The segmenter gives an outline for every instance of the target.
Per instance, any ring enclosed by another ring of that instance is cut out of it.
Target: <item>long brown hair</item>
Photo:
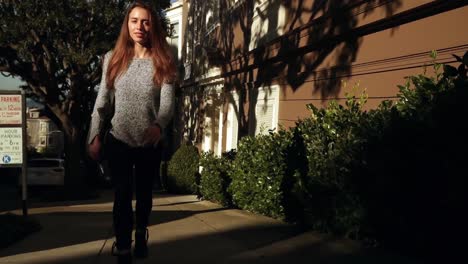
[[[166,32],[162,27],[160,19],[149,5],[136,0],[129,6],[121,28],[120,33],[107,67],[106,79],[107,81],[107,88],[113,89],[116,78],[127,70],[131,60],[134,58],[134,46],[135,44],[129,33],[128,26],[129,15],[134,8],[139,7],[146,9],[149,13],[150,27],[148,46],[150,50],[154,68],[153,82],[155,86],[159,86],[164,82],[171,82],[174,80],[176,73],[176,69],[171,50],[166,40]]]

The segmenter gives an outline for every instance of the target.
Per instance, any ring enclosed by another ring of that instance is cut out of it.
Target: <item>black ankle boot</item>
[[[134,254],[136,258],[146,258],[148,255],[148,248],[147,244],[149,236],[149,233],[147,228],[143,229],[137,229],[135,232],[135,243]]]
[[[120,250],[116,247],[116,243],[114,241],[111,252],[112,255],[117,257],[117,263],[120,264],[132,264],[132,255],[130,249],[124,250]]]

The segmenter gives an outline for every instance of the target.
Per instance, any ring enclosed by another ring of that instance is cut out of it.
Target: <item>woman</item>
[[[160,164],[160,150],[157,145],[165,128],[172,116],[174,101],[174,89],[170,83],[174,80],[176,72],[170,49],[165,39],[166,35],[161,25],[161,21],[149,5],[136,1],[128,9],[116,44],[112,52],[108,52],[104,57],[103,72],[100,87],[93,112],[88,143],[90,157],[98,161],[102,140],[99,135],[102,129],[104,109],[108,109],[114,107],[115,111],[111,121],[112,127],[106,148],[106,152],[110,153],[108,160],[115,190],[113,213],[113,221],[116,240],[113,246],[113,254],[118,256],[118,263],[131,263],[132,256],[131,249],[133,222],[132,200],[133,166],[135,183],[136,201],[136,223],[134,257],[145,258],[148,253],[147,243],[148,235],[147,227],[152,206],[152,189],[154,176]],[[110,103],[113,93],[114,103]]]

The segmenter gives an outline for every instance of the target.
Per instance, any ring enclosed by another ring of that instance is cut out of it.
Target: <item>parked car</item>
[[[36,159],[32,159],[28,161],[27,176],[27,185],[64,185],[64,175],[65,171],[64,164],[64,160],[57,158],[38,158]]]

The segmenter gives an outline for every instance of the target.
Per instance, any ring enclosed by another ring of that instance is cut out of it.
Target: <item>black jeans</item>
[[[113,217],[113,225],[116,238],[116,245],[119,250],[131,248],[131,237],[133,226],[133,211],[132,207],[133,189],[133,182],[135,182],[136,204],[135,216],[137,229],[145,229],[148,225],[149,217],[152,210],[152,189],[155,176],[158,174],[161,160],[161,149],[152,147],[140,148],[131,147],[111,135],[110,136],[106,147],[109,154],[109,167],[115,192],[114,194]]]

